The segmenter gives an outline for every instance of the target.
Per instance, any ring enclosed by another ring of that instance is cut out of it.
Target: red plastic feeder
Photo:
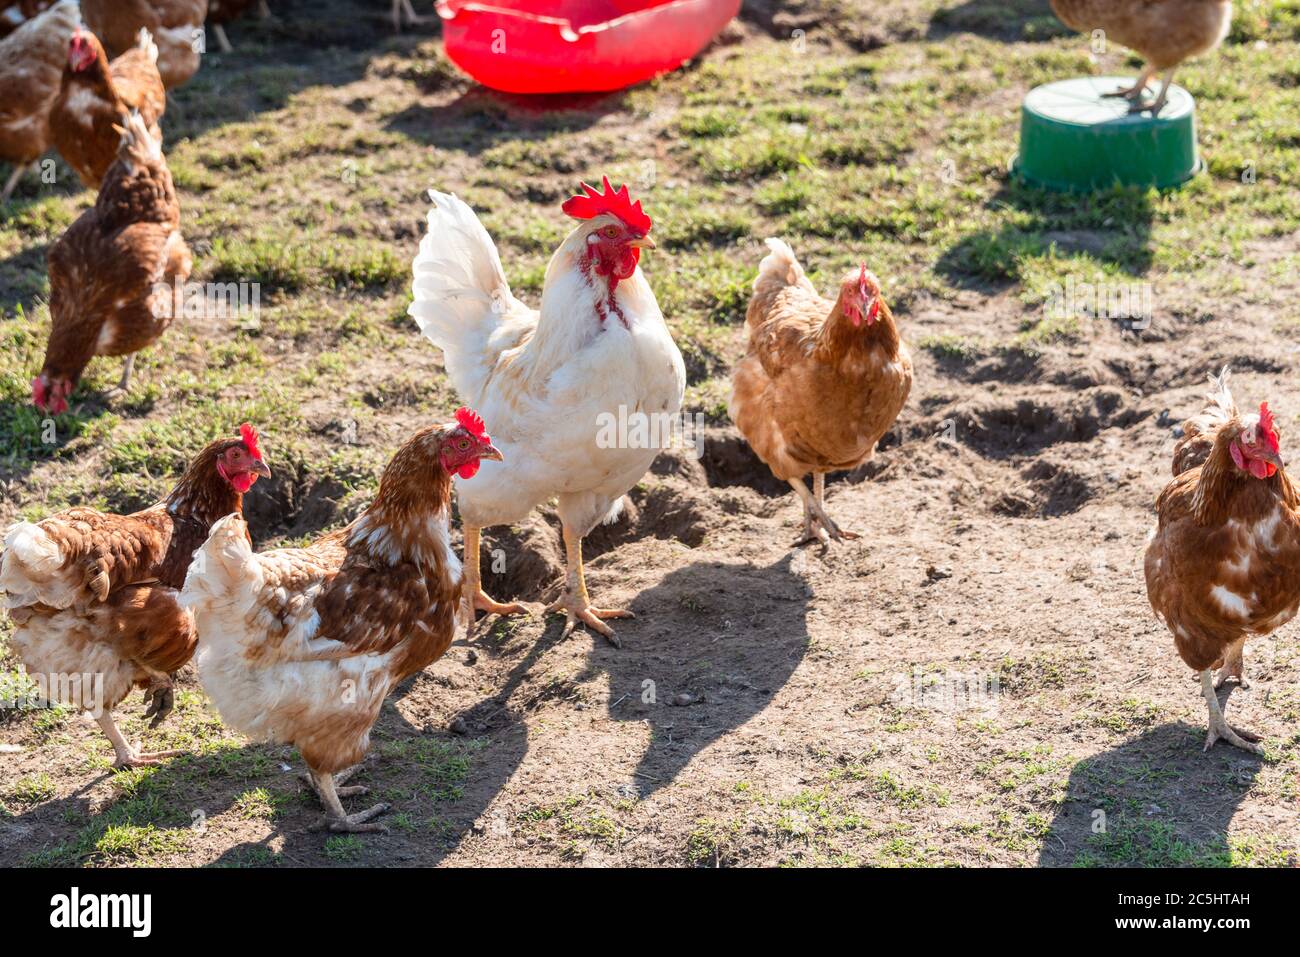
[[[485,3],[468,0],[438,0],[435,9],[444,22],[444,45],[450,60],[483,85],[509,93],[571,93],[611,91],[632,85],[674,69],[703,49],[739,11],[741,0],[495,0]]]

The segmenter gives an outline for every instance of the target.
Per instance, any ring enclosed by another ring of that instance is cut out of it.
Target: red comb
[[[259,438],[257,431],[250,423],[245,423],[240,426],[241,439],[251,455],[260,462],[263,458],[258,444]]]
[[[490,444],[490,438],[486,432],[484,422],[478,413],[467,407],[461,407],[456,411],[455,416],[459,424],[483,442]]]
[[[866,263],[862,262],[859,279],[859,292],[865,301],[869,293],[867,282],[867,270]]]
[[[1280,446],[1280,442],[1274,426],[1274,418],[1266,400],[1260,404],[1259,418],[1261,429],[1273,452],[1278,453]]]
[[[588,184],[582,182],[581,186],[586,195],[576,195],[565,201],[562,207],[563,212],[576,219],[588,220],[604,213],[610,213],[618,217],[630,228],[645,234],[652,229],[652,219],[642,211],[640,200],[632,204],[626,184],[614,191],[607,176],[602,176],[603,192],[599,192]]]

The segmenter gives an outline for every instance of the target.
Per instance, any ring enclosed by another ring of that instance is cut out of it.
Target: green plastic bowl
[[[1157,118],[1148,113],[1128,114],[1128,100],[1103,95],[1133,85],[1134,79],[1110,76],[1077,78],[1048,84],[1031,90],[1023,103],[1020,150],[1012,170],[1032,184],[1060,191],[1089,192],[1118,184],[1163,189],[1179,186],[1194,176],[1201,168],[1197,153],[1193,97],[1183,88],[1171,84],[1166,103]]]

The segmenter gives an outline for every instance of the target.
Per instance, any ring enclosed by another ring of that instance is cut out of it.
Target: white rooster
[[[545,610],[566,615],[565,636],[580,622],[619,645],[606,619],[633,617],[627,610],[594,608],[585,589],[581,539],[599,522],[617,519],[623,496],[645,473],[659,449],[624,440],[609,442],[601,427],[606,416],[633,422],[640,416],[674,415],[681,409],[686,370],[656,300],[638,265],[641,251],[656,246],[648,235],[653,224],[624,186],[615,191],[605,177],[601,192],[583,183],[583,194],[565,201],[563,211],[580,222],[553,255],[546,270],[540,311],[530,309],[511,294],[495,245],[471,208],[453,195],[432,191],[427,231],[414,264],[413,303],[409,310],[426,336],[444,351],[445,367],[458,392],[490,422],[504,462],[485,462],[479,482],[456,483],[465,539],[466,600],[472,603],[469,627],[477,610],[506,615],[524,610],[522,605],[498,603],[482,592],[479,561],[480,527],[519,522],[535,507],[555,496],[563,528],[567,569],[564,593]]]

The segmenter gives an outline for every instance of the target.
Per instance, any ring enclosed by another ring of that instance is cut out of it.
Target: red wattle
[[[465,479],[471,478],[478,472],[480,465],[479,461],[475,460],[476,461],[468,462],[459,468],[456,473],[460,478]]]

